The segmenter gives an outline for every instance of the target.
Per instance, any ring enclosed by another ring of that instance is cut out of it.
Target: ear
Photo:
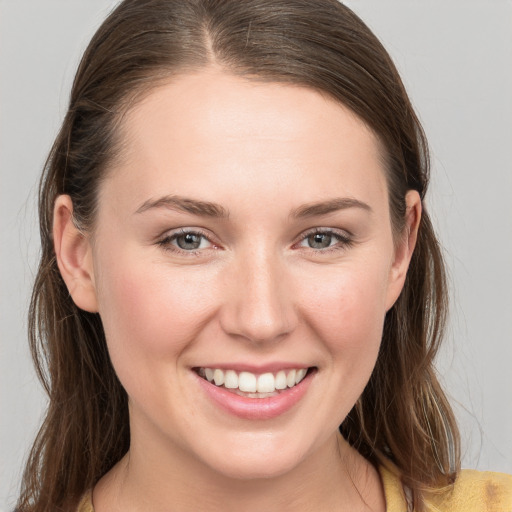
[[[422,211],[421,199],[418,192],[414,190],[409,190],[406,195],[406,216],[404,229],[395,248],[394,259],[389,276],[386,310],[390,309],[398,298],[404,286],[408,268],[415,248]]]
[[[76,227],[73,221],[73,204],[69,195],[60,195],[56,200],[54,209],[53,232],[54,248],[58,267],[73,300],[78,307],[86,311],[94,313],[98,311],[94,278],[91,244],[89,238]]]

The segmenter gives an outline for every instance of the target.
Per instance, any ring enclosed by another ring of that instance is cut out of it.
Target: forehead
[[[150,115],[154,121],[168,121],[177,120],[198,134],[202,128],[210,135],[212,130],[220,135],[240,137],[247,135],[271,138],[288,134],[290,138],[302,135],[310,136],[305,121],[321,121],[327,131],[330,128],[341,128],[338,122],[343,116],[345,126],[354,132],[357,124],[357,130],[364,131],[369,138],[376,139],[372,130],[349,109],[324,92],[299,85],[279,82],[269,82],[260,78],[240,77],[213,68],[177,76],[166,82],[161,83],[144,95],[128,111],[121,126],[123,133],[129,136],[133,129],[146,122]],[[346,137],[350,133],[341,133]],[[197,123],[199,117],[202,123]]]
[[[139,197],[155,194],[155,188],[170,193],[189,194],[201,190],[206,194],[210,181],[238,188],[240,195],[245,190],[251,192],[251,185],[286,186],[291,194],[290,183],[311,190],[317,195],[327,194],[335,181],[345,185],[344,193],[350,195],[369,187],[385,188],[380,146],[374,133],[348,108],[315,90],[294,85],[255,81],[212,70],[182,75],[150,92],[125,115],[120,133],[124,149],[122,157],[110,174],[114,179],[135,180],[145,177],[137,187]]]

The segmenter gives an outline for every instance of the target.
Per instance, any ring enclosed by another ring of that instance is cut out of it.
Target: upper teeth
[[[295,369],[278,371],[276,374],[270,373],[266,373],[258,375],[245,371],[238,373],[233,370],[224,370],[216,368],[202,368],[199,373],[218,386],[223,386],[229,389],[238,389],[241,391],[251,393],[269,393],[295,386],[304,378],[307,372],[306,368]]]

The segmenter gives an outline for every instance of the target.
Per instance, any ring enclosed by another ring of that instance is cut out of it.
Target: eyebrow
[[[354,198],[334,198],[329,200],[306,204],[299,207],[292,212],[292,216],[298,218],[306,218],[316,216],[326,215],[341,210],[356,208],[362,209],[371,213],[373,209],[367,204]]]
[[[151,199],[146,201],[137,209],[135,213],[143,213],[151,209],[166,208],[193,214],[200,216],[216,218],[225,218],[229,217],[229,211],[220,205],[210,202],[197,200],[175,195],[169,195],[156,199]]]

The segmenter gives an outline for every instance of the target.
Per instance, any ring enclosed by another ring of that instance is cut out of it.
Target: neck
[[[264,510],[286,512],[317,510],[338,512],[370,510],[375,511],[385,510],[385,503],[378,473],[369,463],[347,444],[339,434],[334,434],[322,446],[290,471],[264,478],[235,478],[219,473],[176,446],[166,449],[152,437],[132,440],[130,451],[98,484],[94,491],[95,512],[122,510],[128,512],[151,510],[155,512],[175,512],[189,510],[227,511],[232,510],[250,512]]]

